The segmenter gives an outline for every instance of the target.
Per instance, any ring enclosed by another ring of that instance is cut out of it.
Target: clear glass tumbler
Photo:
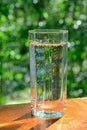
[[[66,95],[67,77],[67,51],[68,35],[68,31],[66,30],[48,29],[42,29],[40,30],[36,29],[38,30],[33,30],[29,31],[29,35],[30,51],[30,77],[31,95],[31,100],[32,114],[38,117],[45,118],[60,118],[64,113],[66,106]]]

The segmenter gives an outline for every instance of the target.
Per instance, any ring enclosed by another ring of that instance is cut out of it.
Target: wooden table
[[[85,96],[84,98],[80,98],[70,99],[67,100],[67,109],[66,113],[62,118],[53,120],[48,120],[44,119],[36,118],[32,116],[31,117],[31,113],[30,104],[26,104],[10,105],[6,105],[0,106],[0,130],[87,130],[87,99]]]

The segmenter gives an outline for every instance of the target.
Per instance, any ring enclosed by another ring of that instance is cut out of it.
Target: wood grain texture
[[[52,125],[50,125],[52,126],[46,129],[47,130],[87,130],[87,98],[78,98],[76,99],[72,99],[68,100],[67,105],[67,109],[66,113],[61,119],[57,121]]]
[[[75,99],[68,99],[67,102],[67,109],[66,113],[62,118],[58,119],[50,120],[51,119],[46,120],[46,119],[37,118],[31,115],[31,111],[30,104],[26,104],[10,105],[0,106],[0,130],[46,130],[44,129],[49,130],[87,130],[87,98],[79,98]]]

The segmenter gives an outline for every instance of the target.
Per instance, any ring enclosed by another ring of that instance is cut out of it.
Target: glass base
[[[32,114],[37,117],[44,118],[51,118],[52,119],[59,118],[63,116],[63,112],[56,111],[50,112],[40,111],[32,110]]]

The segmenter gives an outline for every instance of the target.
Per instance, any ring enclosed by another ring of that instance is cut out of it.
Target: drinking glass
[[[31,102],[32,114],[37,117],[46,118],[58,118],[62,117],[65,112],[66,106],[66,96],[67,78],[67,51],[68,35],[68,31],[66,30],[48,29],[37,29],[35,30],[31,30],[29,31],[30,55],[30,77],[31,95]]]

